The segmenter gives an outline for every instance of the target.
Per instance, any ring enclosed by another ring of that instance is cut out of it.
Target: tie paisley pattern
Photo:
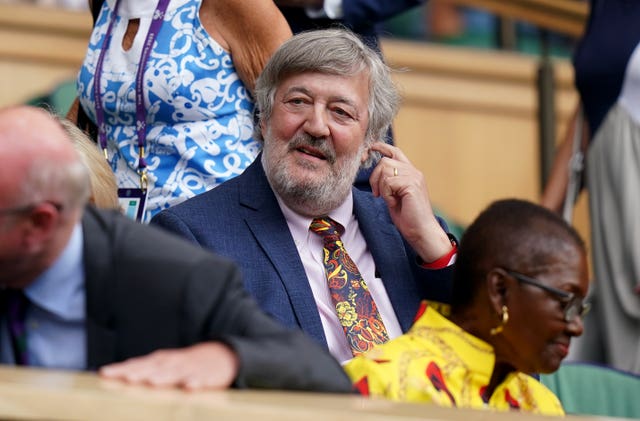
[[[323,238],[324,246],[323,262],[325,267],[330,294],[340,321],[353,353],[356,356],[371,349],[377,344],[387,343],[389,337],[375,302],[369,291],[366,283],[355,264],[347,253],[341,240],[339,232],[342,228],[337,222],[328,217],[314,219],[309,229]]]

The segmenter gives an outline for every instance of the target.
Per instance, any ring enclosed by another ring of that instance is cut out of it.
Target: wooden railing
[[[91,18],[89,14],[27,5],[0,3],[0,106],[24,102],[31,98],[51,91],[57,84],[74,78],[85,54],[91,27]]]
[[[88,12],[74,12],[61,9],[42,7],[36,7],[22,4],[0,3],[0,59],[7,60],[41,62],[78,67],[84,56],[91,29],[91,18]]]
[[[485,9],[503,17],[520,20],[532,23],[540,27],[577,37],[582,34],[588,15],[588,5],[586,1],[574,0],[448,0],[451,2],[460,5],[470,6]]]
[[[177,390],[135,387],[99,379],[95,374],[15,368],[0,365],[0,420],[57,420],[74,421],[129,420],[178,421],[200,420],[237,421],[319,421],[332,420],[339,421],[356,420],[379,421],[462,421],[466,420],[525,421],[546,421],[548,417],[516,412],[500,412],[445,408],[430,405],[399,403],[378,399],[370,399],[354,395],[340,395],[250,390],[243,391],[233,390],[189,393]],[[567,416],[565,421],[613,421],[612,418]]]

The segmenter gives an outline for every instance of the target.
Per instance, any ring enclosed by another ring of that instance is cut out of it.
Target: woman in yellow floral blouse
[[[582,317],[589,307],[583,302],[588,286],[588,274],[584,244],[577,233],[555,214],[537,205],[522,200],[505,200],[496,202],[480,214],[463,236],[458,253],[454,278],[454,293],[450,315],[446,318],[426,302],[409,332],[350,361],[345,367],[360,393],[402,401],[429,402],[444,406],[526,411],[550,415],[563,415],[563,409],[555,395],[528,373],[547,373],[555,371],[568,353],[571,338],[580,335],[583,329]]]

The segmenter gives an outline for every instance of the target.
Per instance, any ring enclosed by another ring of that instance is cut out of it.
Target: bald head
[[[88,199],[90,190],[88,172],[60,124],[46,111],[31,107],[22,106],[0,109],[0,286],[12,288],[24,288],[36,279],[56,261],[67,245],[73,231],[81,217],[84,206]]]
[[[89,192],[89,187],[87,173],[66,133],[56,119],[45,111],[34,107],[20,106],[0,110],[0,208],[20,206],[45,201],[51,201],[69,208],[78,208],[86,202]]]

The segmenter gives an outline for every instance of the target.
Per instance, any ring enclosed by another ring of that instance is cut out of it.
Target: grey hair
[[[96,144],[80,129],[72,122],[64,117],[56,116],[57,120],[65,130],[68,136],[72,141],[77,153],[89,172],[89,176],[91,196],[91,200],[98,208],[119,209],[118,196],[118,188],[115,176],[111,168],[104,157],[100,152]]]
[[[260,122],[269,120],[273,107],[277,88],[282,81],[292,75],[307,72],[315,72],[324,74],[353,76],[366,71],[369,77],[369,101],[368,106],[369,122],[366,134],[365,144],[385,140],[390,126],[397,113],[401,97],[391,77],[391,70],[384,62],[379,53],[367,46],[351,31],[344,29],[325,29],[302,32],[287,40],[271,57],[256,82],[255,95],[258,118],[254,134],[257,139],[262,139]]]

